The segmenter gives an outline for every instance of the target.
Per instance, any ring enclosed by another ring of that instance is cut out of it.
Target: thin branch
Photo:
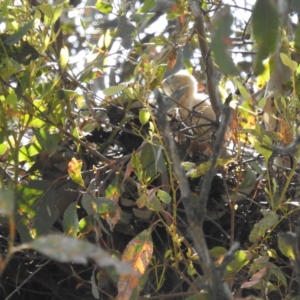
[[[214,69],[213,61],[211,57],[209,48],[206,37],[203,14],[200,9],[199,1],[195,0],[188,0],[189,5],[193,15],[195,19],[195,27],[197,34],[201,53],[206,65],[207,87],[208,92],[210,101],[213,109],[216,115],[216,120],[220,120],[219,119],[221,112],[220,107],[220,103],[216,86],[215,70]]]
[[[207,199],[215,163],[223,144],[224,136],[227,125],[230,115],[230,107],[224,106],[224,116],[217,134],[217,140],[214,147],[216,154],[212,156],[212,166],[209,170],[208,176],[205,176],[206,180],[205,182],[209,182],[207,189],[204,189],[206,194],[197,201],[196,201],[191,197],[191,193],[186,175],[180,163],[180,159],[176,149],[175,143],[172,137],[167,117],[167,102],[159,92],[156,100],[158,104],[157,121],[165,143],[165,146],[172,159],[172,167],[177,178],[181,194],[182,202],[184,206],[189,223],[189,227],[196,251],[199,256],[199,262],[207,279],[207,287],[212,299],[219,300],[217,299],[227,300],[231,299],[231,296],[227,294],[224,288],[221,276],[211,260],[209,252],[202,227],[203,220],[205,216]]]

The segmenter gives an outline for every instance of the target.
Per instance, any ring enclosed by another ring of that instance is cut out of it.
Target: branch
[[[189,223],[189,229],[191,233],[196,251],[199,256],[199,262],[207,280],[208,290],[211,296],[211,299],[218,300],[227,300],[231,299],[231,295],[228,295],[223,284],[221,275],[214,265],[211,259],[202,228],[202,225],[206,210],[206,204],[207,200],[201,196],[197,202],[191,197],[191,193],[186,175],[180,163],[180,159],[176,149],[175,143],[172,136],[167,118],[168,105],[167,104],[168,102],[159,92],[157,96],[158,110],[156,115],[158,124],[160,128],[160,132],[163,137],[166,148],[171,157],[173,169],[178,181],[181,194],[182,202],[184,206]],[[215,148],[221,148],[226,128],[223,123],[230,117],[230,113],[225,114],[225,118],[223,118],[221,125],[217,133],[218,137],[221,142],[216,141]],[[230,109],[227,105],[223,107]],[[216,152],[217,157],[220,150]],[[207,194],[206,199],[209,198]]]
[[[207,43],[205,30],[204,25],[203,13],[200,11],[199,1],[195,0],[188,0],[189,5],[193,15],[195,19],[195,29],[197,33],[199,46],[201,51],[202,57],[206,66],[207,88],[211,104],[212,107],[216,115],[216,120],[218,120],[221,114],[220,105],[218,94],[216,87],[215,71],[214,68],[213,61],[210,54],[210,50]]]

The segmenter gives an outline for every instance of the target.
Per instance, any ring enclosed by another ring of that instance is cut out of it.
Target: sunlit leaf
[[[34,20],[32,20],[30,21],[21,27],[20,27],[18,31],[17,31],[6,39],[4,42],[7,45],[13,45],[18,43],[28,32],[31,28],[34,23]]]
[[[147,229],[139,234],[132,240],[130,242],[125,249],[122,256],[122,261],[128,263],[132,268],[135,272],[135,274],[121,274],[119,279],[118,286],[118,293],[117,300],[129,300],[135,288],[139,289],[139,281],[143,274],[145,273],[151,259],[153,251],[153,245],[151,235],[151,230]]]
[[[111,96],[120,92],[124,90],[125,88],[126,90],[126,86],[111,86],[108,88],[103,90],[103,93],[107,96]]]
[[[131,161],[131,165],[133,169],[133,170],[138,178],[141,183],[143,179],[143,170],[141,161],[137,153],[135,152],[132,153]]]
[[[291,259],[295,260],[295,258],[294,247],[295,247],[297,242],[296,240],[297,238],[295,234],[291,232],[286,232],[282,233],[279,233],[278,236],[278,247],[281,253],[287,257]]]
[[[149,12],[149,10],[156,6],[156,1],[154,0],[145,0],[143,5],[141,6],[137,12],[138,13],[145,13]]]
[[[143,125],[147,124],[149,120],[151,115],[149,111],[144,109],[141,109],[139,112],[139,119],[142,125]]]
[[[67,47],[65,46],[63,47],[62,48],[60,54],[60,64],[63,69],[67,66],[69,58],[69,51]]]
[[[193,167],[187,171],[186,175],[189,177],[193,178],[197,178],[207,173],[208,170],[210,166],[210,161],[209,161],[202,163],[197,167]],[[234,160],[231,158],[219,158],[216,163],[215,167],[223,167],[233,162]]]
[[[72,180],[79,185],[84,187],[84,182],[82,178],[81,171],[82,166],[83,162],[80,160],[75,159],[77,158],[72,158],[69,163],[68,166],[68,173]]]
[[[100,0],[98,0],[96,4],[95,3],[95,8],[99,10],[101,13],[106,14],[111,13],[113,9],[111,4],[103,2]]]
[[[81,234],[86,234],[90,232],[94,229],[95,224],[95,220],[94,216],[90,214],[91,215],[86,216],[79,221],[78,226],[78,233]]]

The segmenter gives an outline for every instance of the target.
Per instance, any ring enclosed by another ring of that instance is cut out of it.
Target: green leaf
[[[1,5],[0,18],[7,16],[7,8],[10,1],[11,0],[4,0],[2,4]]]
[[[265,231],[269,229],[273,226],[278,223],[279,217],[276,213],[272,211],[262,210],[262,212],[264,216],[260,221],[255,224],[251,232],[250,233],[249,238],[250,242],[254,242],[260,239],[265,233]]]
[[[4,43],[7,45],[12,45],[16,44],[22,39],[24,35],[26,35],[32,26],[34,22],[34,20],[31,20],[23,26],[18,29],[20,30],[17,31],[5,40]]]
[[[259,141],[255,141],[254,146],[255,150],[257,151],[262,155],[263,155],[267,163],[268,161],[272,155],[273,151],[271,150],[273,146],[272,145],[272,141],[268,135],[267,137],[266,133],[264,136],[263,134],[263,138],[261,142]]]
[[[231,26],[233,22],[233,17],[228,6],[226,6],[221,10],[219,11],[216,17],[217,21],[216,20],[215,24],[217,28],[215,33],[212,39],[211,46],[216,64],[217,64],[222,72],[228,75],[236,75],[237,71],[232,58],[228,51],[228,45],[231,45],[230,35],[232,34]]]
[[[257,0],[253,10],[252,18],[253,34],[255,40],[257,44],[258,51],[256,59],[254,66],[254,72],[256,76],[264,72],[263,60],[276,50],[278,36],[279,20],[279,16],[276,7],[272,5],[270,0]]]
[[[113,8],[112,8],[111,4],[102,2],[101,0],[98,0],[96,4],[95,3],[95,8],[100,11],[100,12],[104,14],[108,14],[112,12]]]
[[[41,3],[43,4],[39,5],[39,9],[41,10],[44,15],[50,19],[52,19],[53,15],[53,9],[54,9],[52,5],[45,3]]]
[[[243,267],[248,264],[252,257],[252,254],[248,251],[240,250],[236,252],[235,252],[233,261],[228,265],[226,266],[226,270],[224,276],[224,277],[228,277],[237,272]]]
[[[78,222],[77,207],[76,209],[77,204],[76,202],[72,202],[65,211],[64,213],[63,220],[63,227],[64,235],[75,237],[77,234],[78,226]]]
[[[20,233],[22,242],[27,242],[41,235],[46,234],[57,219],[58,215],[58,211],[54,203],[58,196],[53,182],[44,180],[31,180],[25,185],[20,185],[16,187],[17,210],[22,214],[17,214],[15,217],[18,232]]]
[[[60,56],[60,64],[63,70],[66,66],[67,66],[69,58],[69,52],[67,47],[65,46],[61,49]]]
[[[282,61],[283,64],[288,67],[294,72],[297,70],[298,64],[290,58],[287,54],[283,53],[280,53],[280,57]]]
[[[94,229],[95,224],[95,220],[93,215],[92,214],[88,214],[90,215],[86,216],[79,221],[78,226],[78,233],[82,234],[86,234],[90,232]]]
[[[116,206],[113,200],[105,198],[106,197],[92,197],[90,194],[86,193],[82,198],[81,202],[83,207],[89,215],[91,215],[95,213],[99,214],[103,219],[115,217],[116,213]]]
[[[270,272],[270,273],[276,277],[278,281],[286,287],[287,285],[287,281],[285,275],[279,267],[274,264],[269,262],[268,264]],[[279,249],[280,251],[280,248]]]
[[[48,129],[42,128],[40,130],[36,130],[35,132],[35,136],[40,145],[42,146],[43,150],[45,150],[49,152],[49,156],[51,156],[57,151],[59,142],[61,141],[61,135],[57,134],[50,134]]]
[[[3,144],[0,144],[0,155],[2,155],[6,152],[7,148],[7,145],[5,143],[1,143]]]
[[[16,94],[15,93],[11,93],[13,94],[10,94],[6,97],[5,102],[7,104],[11,105],[13,108],[14,113],[18,112],[17,111],[17,108],[18,98]]]
[[[147,124],[149,120],[151,115],[149,111],[150,110],[142,109],[139,112],[139,119],[142,125],[143,125]]]
[[[126,89],[126,86],[112,86],[108,88],[103,90],[103,93],[107,96],[111,96],[120,92]]]
[[[295,48],[299,54],[300,50],[300,25],[298,25],[296,30],[295,33],[295,38],[294,40],[295,44]]]
[[[159,189],[158,191],[157,189],[157,197],[163,202],[167,204],[171,203],[172,198],[171,197],[169,194],[164,191]]]
[[[156,1],[154,0],[145,0],[143,5],[139,9],[137,12],[137,14],[144,13],[150,12],[149,11],[149,10],[156,6]]]
[[[206,161],[208,162],[201,163],[199,166],[190,168],[187,172],[186,175],[189,177],[193,178],[197,178],[207,173],[208,170],[210,166],[210,161]],[[223,167],[228,164],[234,161],[234,159],[230,158],[219,158],[216,163],[215,168],[219,167]]]
[[[282,254],[291,259],[295,260],[294,248],[296,244],[296,238],[297,238],[295,234],[291,232],[285,232],[283,233],[279,233],[278,236],[278,247]]]
[[[55,23],[61,15],[63,10],[64,3],[58,4],[60,5],[55,6],[48,4],[44,3],[40,5],[39,4],[39,9],[44,13],[47,18],[46,19],[46,24],[47,24],[51,25]]]
[[[82,178],[81,172],[82,164],[83,164],[82,160],[77,160],[77,159],[73,157],[70,161],[68,165],[68,173],[72,180],[79,185],[83,187],[84,187],[84,182]]]
[[[116,177],[112,182],[107,188],[105,191],[105,197],[111,199],[115,197],[120,197],[122,193],[122,189],[120,177],[118,176],[116,176]]]
[[[136,152],[134,151],[132,154],[131,161],[131,165],[133,169],[134,172],[138,178],[141,183],[143,179],[143,171],[142,164],[140,158]]]
[[[248,101],[252,99],[251,95],[249,95],[248,91],[246,89],[238,80],[235,80],[235,82],[238,87],[239,92],[240,92],[242,97],[243,97],[244,100]]]

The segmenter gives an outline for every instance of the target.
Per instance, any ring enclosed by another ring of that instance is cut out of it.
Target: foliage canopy
[[[299,212],[299,121],[300,27],[298,19],[300,1],[282,1],[281,6],[270,0],[243,1],[244,6],[238,6],[235,1],[152,0],[138,1],[20,1],[4,0],[0,4],[0,189],[1,299],[126,299],[240,299],[250,296],[260,299],[298,299],[300,293]],[[170,111],[170,104],[182,97],[187,89],[175,90],[170,97],[163,93],[163,80],[183,69],[196,78],[201,98],[209,101],[217,117],[209,123],[209,129],[194,120],[206,117],[195,109],[187,112],[187,120]]]

